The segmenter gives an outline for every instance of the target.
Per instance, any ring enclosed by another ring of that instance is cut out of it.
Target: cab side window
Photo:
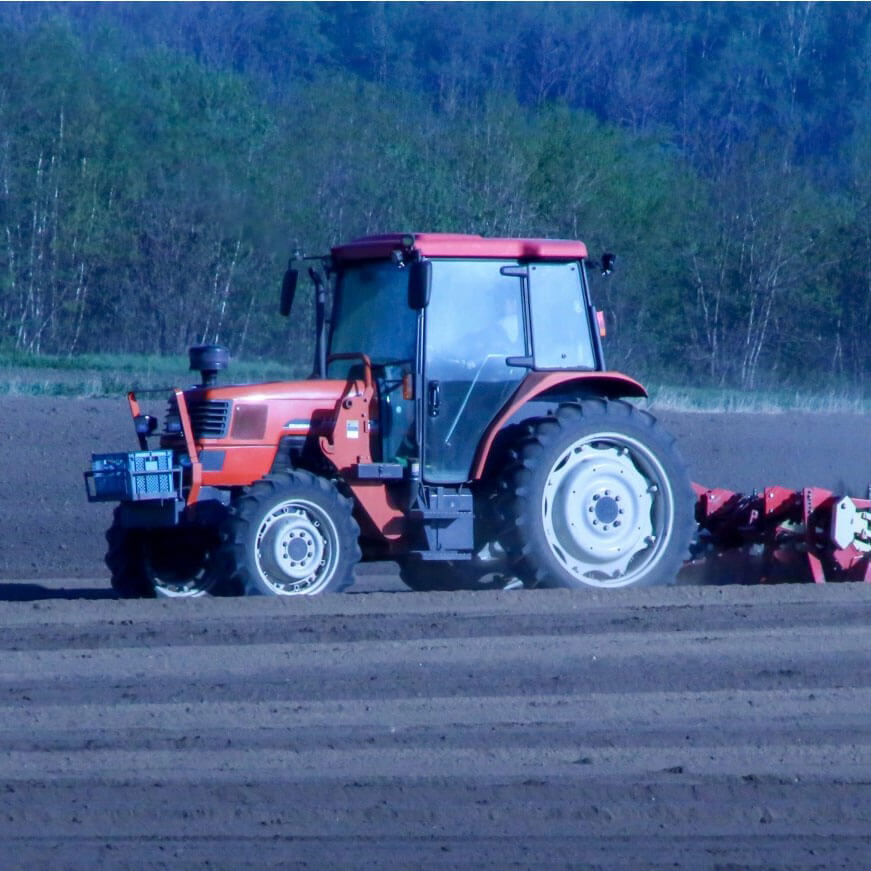
[[[595,368],[595,360],[587,313],[585,307],[578,262],[566,263],[537,263],[529,266],[530,306],[532,318],[533,346],[536,369],[576,369]]]

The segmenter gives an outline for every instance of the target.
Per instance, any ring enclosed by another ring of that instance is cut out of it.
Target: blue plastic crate
[[[91,501],[136,501],[175,498],[180,495],[181,469],[173,466],[173,456],[171,450],[156,450],[92,455],[92,470],[84,476],[93,483],[93,494],[88,487],[88,496]]]

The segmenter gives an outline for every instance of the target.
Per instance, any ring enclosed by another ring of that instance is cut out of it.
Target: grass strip
[[[159,390],[196,383],[198,376],[190,371],[187,356],[123,355],[38,356],[0,352],[0,395],[91,397],[118,396],[130,390]],[[871,412],[871,400],[862,392],[815,392],[790,389],[745,391],[727,388],[712,388],[654,384],[648,386],[650,398],[640,403],[643,407],[684,412],[733,413],[778,413],[790,411],[865,414]],[[221,383],[227,384],[300,379],[308,374],[297,366],[272,360],[247,360],[231,359],[230,368],[221,376]]]

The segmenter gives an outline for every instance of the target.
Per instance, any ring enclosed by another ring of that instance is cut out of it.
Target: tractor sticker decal
[[[284,424],[283,429],[302,434],[308,432],[310,428],[310,422],[306,420],[291,420]]]
[[[346,421],[346,439],[359,439],[359,421]]]

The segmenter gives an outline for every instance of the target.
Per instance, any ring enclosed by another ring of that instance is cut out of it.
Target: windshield
[[[408,269],[401,268],[389,261],[374,261],[347,266],[339,275],[333,312],[329,354],[360,352],[367,354],[375,366],[402,361],[413,361],[415,352],[417,313],[408,307]],[[329,366],[330,377],[346,377],[354,361],[337,361]]]

